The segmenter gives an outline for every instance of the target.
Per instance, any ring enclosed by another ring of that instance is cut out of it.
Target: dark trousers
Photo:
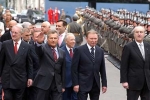
[[[36,100],[62,100],[62,92],[58,92],[55,81],[54,79],[53,82],[51,84],[50,88],[48,90],[44,90],[39,88],[37,88],[37,93]]]
[[[78,100],[87,100],[88,95],[89,93],[90,99],[91,100],[99,100],[100,92],[100,90],[97,84],[95,79],[94,78],[92,89],[89,91],[88,92],[82,91],[79,90],[78,94],[77,92]],[[80,86],[79,85],[79,87],[80,87]]]
[[[24,97],[23,95],[23,100],[36,100],[37,88],[32,86],[31,87],[27,87],[25,90]]]
[[[149,90],[147,85],[145,81],[145,83],[142,89],[143,90],[133,90],[127,89],[127,100],[138,100],[139,96],[140,96],[141,99],[139,100],[150,100],[150,90]]]
[[[0,100],[2,100],[2,84],[0,82]]]
[[[22,100],[25,88],[21,89],[13,89],[7,88],[9,89],[3,89],[4,91],[4,100]]]
[[[65,92],[63,94],[63,100],[78,100],[77,97],[77,92],[76,94],[73,90],[73,87],[67,87],[66,89],[65,87]]]

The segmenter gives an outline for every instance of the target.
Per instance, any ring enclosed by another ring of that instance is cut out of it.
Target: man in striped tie
[[[89,93],[90,99],[91,100],[99,100],[100,90],[100,77],[101,75],[102,89],[102,93],[105,93],[107,90],[107,81],[106,77],[105,64],[104,53],[102,49],[100,47],[96,46],[98,39],[98,35],[96,31],[95,30],[91,30],[87,32],[86,36],[87,44],[84,45],[74,49],[74,55],[72,61],[72,79],[74,90],[74,91],[79,93],[77,94],[78,100],[87,100],[88,95]]]

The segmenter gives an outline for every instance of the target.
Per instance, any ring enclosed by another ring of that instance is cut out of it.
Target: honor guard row
[[[95,10],[94,8],[87,7],[85,8],[79,8],[77,12],[78,16],[80,16],[80,20],[82,19],[82,23],[79,21],[82,25],[82,30],[85,36],[87,32],[88,31],[92,29],[96,30],[99,34],[99,41],[97,45],[98,45],[104,49],[106,51],[119,60],[121,60],[122,50],[125,45],[130,42],[134,40],[132,30],[137,26],[143,26],[147,32],[144,40],[150,43],[150,37],[149,33],[150,29],[150,16],[148,13],[144,14],[144,13],[138,11],[134,11],[130,12],[125,9],[119,9],[116,11],[110,9],[106,9],[102,8],[101,9],[100,11]]]

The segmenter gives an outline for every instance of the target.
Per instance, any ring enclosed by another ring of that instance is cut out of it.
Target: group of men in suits
[[[100,77],[99,73],[101,74],[102,82],[102,92],[105,93],[107,89],[107,81],[106,76],[104,55],[103,50],[96,46],[98,38],[97,32],[93,30],[89,31],[87,37],[87,44],[75,48],[76,40],[74,33],[67,33],[66,30],[67,26],[67,22],[63,20],[58,20],[56,24],[56,30],[50,30],[50,23],[46,21],[41,24],[41,32],[34,30],[33,34],[29,27],[23,27],[19,25],[16,21],[12,20],[9,23],[9,28],[0,39],[1,43],[0,44],[0,48],[2,48],[0,52],[0,73],[4,95],[4,100],[65,100],[87,100],[87,94],[89,93],[92,100],[98,100],[100,92]],[[86,82],[90,79],[92,81],[88,84]],[[94,50],[89,49],[87,48],[94,47]],[[87,70],[84,70],[86,65]],[[86,84],[88,87],[85,87]]]

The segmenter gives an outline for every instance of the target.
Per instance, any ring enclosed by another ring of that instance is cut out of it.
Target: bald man
[[[45,38],[44,43],[48,42],[47,41],[47,34],[50,30],[50,23],[47,21],[46,21],[42,23],[41,26],[41,31],[44,35],[45,33]]]
[[[11,20],[9,23],[8,28],[9,26],[9,30],[8,31],[4,31],[6,32],[1,36],[0,40],[1,42],[12,39],[11,36],[11,31],[13,26],[17,25],[17,22],[15,20]]]

